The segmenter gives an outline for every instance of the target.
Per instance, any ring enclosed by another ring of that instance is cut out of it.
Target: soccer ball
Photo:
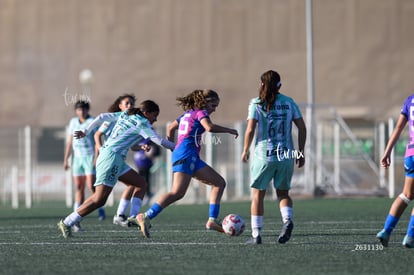
[[[242,217],[236,214],[229,214],[223,219],[222,223],[222,227],[224,231],[225,234],[229,236],[238,236],[242,234],[245,228],[245,223]]]

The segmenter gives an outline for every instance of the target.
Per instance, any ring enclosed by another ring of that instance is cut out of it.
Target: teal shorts
[[[101,148],[96,165],[96,181],[94,187],[102,184],[110,187],[114,187],[118,180],[118,177],[122,175],[131,170],[131,167],[125,163],[125,158],[119,154],[105,148]]]
[[[73,157],[72,168],[72,175],[74,176],[95,175],[95,168],[93,164],[94,159],[94,155],[89,155],[87,156],[77,156]]]
[[[294,159],[287,159],[282,161],[269,162],[260,160],[254,160],[251,169],[251,176],[252,182],[250,187],[260,190],[266,190],[270,182],[273,178],[273,184],[274,188],[281,190],[290,190],[291,180],[293,174],[294,166]]]

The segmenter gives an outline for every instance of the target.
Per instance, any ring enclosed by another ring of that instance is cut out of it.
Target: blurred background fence
[[[292,195],[297,196],[393,196],[401,189],[403,181],[403,158],[406,140],[404,132],[395,149],[393,163],[388,172],[379,167],[379,160],[393,126],[393,120],[377,123],[367,122],[363,120],[345,121],[331,106],[316,106],[315,111],[315,147],[310,149],[306,157],[310,165],[311,172],[296,168],[292,182]],[[72,181],[70,173],[63,170],[63,158],[65,139],[65,127],[25,127],[1,127],[0,132],[0,197],[3,205],[13,205],[13,207],[30,207],[35,203],[50,200],[62,200],[69,208],[72,204]],[[240,136],[235,141],[232,136],[223,134],[204,134],[202,141],[202,158],[216,169],[227,181],[227,187],[223,200],[245,200],[250,198],[250,183],[249,165],[241,163],[240,159],[243,143],[243,136],[246,123],[242,121],[226,125],[238,129]],[[152,190],[158,195],[169,190],[172,178],[170,158],[172,153],[162,150],[161,155],[156,158],[152,171]],[[194,180],[182,203],[200,203],[208,201],[209,189]],[[118,182],[107,204],[111,204],[119,199],[125,185]],[[165,137],[166,126],[158,125],[156,130]],[[135,168],[131,153],[127,160],[131,167]],[[269,184],[268,197],[275,195]]]

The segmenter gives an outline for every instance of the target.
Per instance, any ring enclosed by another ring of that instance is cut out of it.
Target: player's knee
[[[399,196],[399,197],[404,203],[408,205],[413,198],[413,196],[414,195],[410,194],[407,196],[403,193],[402,192]]]
[[[279,200],[284,199],[290,199],[289,192],[288,190],[281,190],[277,189],[276,192],[276,194]]]
[[[172,196],[174,201],[176,201],[180,200],[184,197],[185,193],[183,192],[178,192],[176,193],[171,193]]]
[[[219,186],[222,190],[223,189],[226,187],[226,180],[225,182],[224,178],[220,178],[222,179],[219,181]]]

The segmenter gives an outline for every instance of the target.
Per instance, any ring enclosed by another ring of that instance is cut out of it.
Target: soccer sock
[[[75,202],[73,206],[73,210],[74,212],[80,207],[81,203],[77,202]]]
[[[127,209],[130,203],[130,200],[125,199],[121,198],[117,209],[117,213],[118,217],[120,215],[125,215]]]
[[[292,220],[293,216],[293,208],[291,207],[285,206],[287,207],[282,207],[280,210],[282,217],[283,223],[285,223],[290,220]]]
[[[63,222],[66,226],[70,226],[70,227],[79,222],[83,219],[76,211],[74,212],[73,212],[65,218]]]
[[[217,219],[219,214],[220,208],[220,204],[210,204],[209,207],[209,218],[212,219]]]
[[[141,208],[142,204],[142,199],[135,197],[133,197],[131,201],[131,205],[129,217],[133,217],[137,216]]]
[[[145,212],[145,216],[149,218],[150,219],[152,219],[158,215],[163,209],[159,204],[155,203]]]
[[[414,236],[414,215],[411,215],[411,217],[408,225],[407,234],[408,236],[413,238]]]
[[[260,234],[261,236],[261,231],[263,223],[263,216],[259,216],[251,215],[251,223],[252,233],[252,237],[257,238]]]
[[[395,217],[390,214],[388,214],[388,215],[385,222],[384,226],[384,230],[389,234],[393,233],[392,232],[399,220],[399,218]]]

